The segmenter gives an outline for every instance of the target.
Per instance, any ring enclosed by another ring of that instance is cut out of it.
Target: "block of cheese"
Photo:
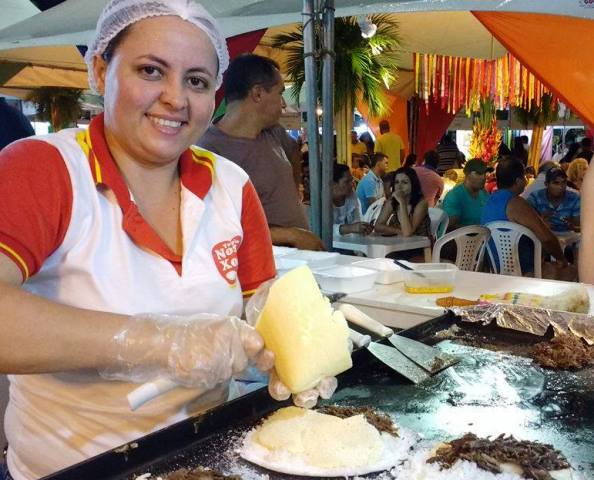
[[[289,272],[275,282],[270,289],[267,300],[257,323],[256,328],[263,338],[266,348],[274,352],[276,358],[275,367],[281,381],[295,394],[314,387],[324,377],[337,375],[351,367],[352,362],[348,346],[349,329],[341,312],[333,310],[328,300],[320,291],[311,270],[306,266],[302,266]]]
[[[308,465],[325,469],[349,467],[354,468],[376,464],[381,457],[384,446],[379,431],[367,422],[362,414],[344,419],[310,410],[294,407],[288,407],[278,411],[268,418],[255,432],[254,440],[270,451],[286,452],[301,459]]]

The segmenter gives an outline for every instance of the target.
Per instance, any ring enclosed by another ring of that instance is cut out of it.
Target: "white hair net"
[[[111,40],[125,28],[145,18],[170,15],[177,16],[201,29],[210,38],[218,57],[218,72],[216,82],[217,89],[222,84],[222,76],[229,64],[229,55],[225,39],[213,17],[199,4],[191,0],[110,0],[98,20],[94,40],[88,47],[85,57],[87,65],[90,85],[93,90],[98,91],[93,71],[93,58],[97,55],[102,55]]]

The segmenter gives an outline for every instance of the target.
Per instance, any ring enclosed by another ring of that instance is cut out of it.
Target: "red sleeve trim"
[[[72,186],[67,168],[58,150],[47,142],[36,140],[22,140],[7,147],[0,152],[0,251],[13,260],[23,274],[23,281],[38,272],[44,261],[62,244],[70,222],[72,207]]]
[[[269,230],[264,212],[253,184],[248,180],[243,188],[241,222],[243,230],[243,240],[238,253],[239,266],[238,275],[244,296],[252,295],[260,284],[274,277],[276,272],[272,249],[272,244]]]

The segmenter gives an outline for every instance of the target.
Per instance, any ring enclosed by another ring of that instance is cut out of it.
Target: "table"
[[[375,234],[365,235],[353,233],[355,234],[339,235],[335,236],[333,240],[333,248],[338,249],[357,251],[361,252],[371,258],[384,258],[388,253],[395,252],[412,250],[422,248],[424,251],[424,258],[425,262],[431,262],[431,243],[429,237],[415,236],[408,237],[398,236],[383,236]]]
[[[456,277],[456,285],[453,292],[446,294],[434,294],[430,295],[405,293],[402,282],[386,285],[380,285],[376,284],[372,290],[353,293],[341,298],[338,303],[347,303],[352,304],[374,318],[388,326],[400,328],[408,328],[443,314],[447,310],[434,304],[436,299],[445,296],[453,296],[469,299],[476,299],[482,294],[488,293],[495,294],[515,291],[541,295],[555,295],[576,285],[575,283],[549,280],[464,271],[458,271]],[[345,265],[360,261],[360,257],[340,255],[338,263]],[[586,285],[590,298],[591,305],[590,313],[594,313],[594,286]]]

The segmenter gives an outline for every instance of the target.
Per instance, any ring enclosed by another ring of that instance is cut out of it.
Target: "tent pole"
[[[322,213],[321,217],[322,223],[322,238],[327,248],[332,249],[333,231],[333,209],[331,191],[331,186],[333,178],[334,144],[334,35],[334,0],[326,0],[323,15],[323,57],[322,88],[323,117],[322,122],[322,175],[321,187]]]
[[[321,236],[321,178],[319,148],[319,138],[317,112],[316,46],[315,33],[316,13],[313,0],[303,0],[303,10],[302,14],[303,20],[304,57],[305,69],[306,99],[307,120],[310,187],[310,228],[314,234]]]

